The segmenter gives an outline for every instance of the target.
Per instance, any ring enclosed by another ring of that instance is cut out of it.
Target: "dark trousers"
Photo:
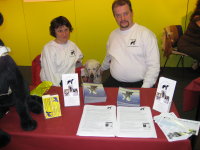
[[[118,81],[115,79],[110,75],[108,78],[103,84],[104,87],[130,87],[137,88],[141,88],[141,87],[143,83],[143,81],[133,82],[122,82]]]

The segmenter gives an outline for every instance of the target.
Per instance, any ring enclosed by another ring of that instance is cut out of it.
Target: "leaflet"
[[[72,74],[63,74],[62,77],[63,90],[64,98],[64,105],[65,107],[70,106],[79,106],[80,104],[80,100],[79,87],[78,74],[76,73]]]
[[[60,107],[59,96],[57,95],[43,95],[42,97],[43,107],[44,115],[46,119],[58,117],[62,116],[61,115],[61,111]]]
[[[183,140],[187,139],[191,136],[194,135],[198,135],[200,124],[200,122],[198,121],[189,120],[185,119],[181,119],[176,117],[174,117],[174,115],[165,114],[161,114],[160,116],[154,117],[155,121],[161,129],[165,135],[168,140],[168,141],[172,142],[173,141]]]
[[[160,112],[169,112],[171,107],[172,101],[173,96],[176,84],[176,81],[174,80],[169,79],[164,77],[160,77],[157,90],[156,93],[155,99],[154,100],[153,109],[156,110]]]

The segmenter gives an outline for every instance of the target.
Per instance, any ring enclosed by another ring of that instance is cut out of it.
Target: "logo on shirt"
[[[136,43],[136,39],[131,39],[130,38],[128,47],[134,47]]]
[[[70,50],[70,56],[72,57],[76,56],[75,51],[76,50]]]

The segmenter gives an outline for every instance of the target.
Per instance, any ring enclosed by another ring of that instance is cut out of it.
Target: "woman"
[[[70,31],[71,33],[73,29],[71,24],[68,19],[62,16],[59,16],[51,21],[50,29],[50,33],[55,39],[49,42],[45,45],[41,55],[41,69],[40,76],[42,81],[50,81],[52,82],[54,86],[60,86],[61,84],[62,74],[73,73],[75,72],[75,68],[77,64],[82,62],[83,55],[79,48],[78,48],[76,44],[69,40],[70,36]]]
[[[185,33],[184,34],[180,39],[178,43],[178,47],[179,51],[181,51],[187,54],[198,61],[199,63],[200,61],[200,0],[198,0],[196,6],[196,7],[193,13],[190,18],[190,22]]]

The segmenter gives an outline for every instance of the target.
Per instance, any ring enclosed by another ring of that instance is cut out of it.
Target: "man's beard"
[[[120,28],[123,28],[121,29],[129,27],[129,22],[127,21],[121,21],[120,24]],[[128,24],[123,25],[123,22],[126,22]]]

